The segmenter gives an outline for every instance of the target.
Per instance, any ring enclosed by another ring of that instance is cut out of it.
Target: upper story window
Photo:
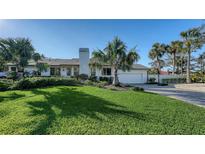
[[[111,75],[111,68],[103,68],[102,71],[102,75],[109,75],[107,76]]]

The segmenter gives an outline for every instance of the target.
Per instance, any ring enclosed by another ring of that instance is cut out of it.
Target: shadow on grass
[[[25,95],[15,93],[15,92],[12,93],[6,96],[0,96],[0,102],[3,102],[4,100],[11,101],[9,100],[13,100],[23,97],[25,97]]]
[[[31,116],[40,115],[46,116],[48,118],[45,120],[40,122],[38,126],[31,134],[48,134],[46,130],[50,127],[57,117],[64,117],[68,118],[80,116],[85,116],[93,119],[102,121],[103,122],[102,118],[97,115],[99,115],[98,113],[102,114],[110,118],[113,116],[120,116],[118,117],[124,116],[132,118],[134,118],[137,120],[146,120],[147,118],[145,114],[129,111],[123,106],[117,105],[111,102],[105,100],[101,98],[81,92],[76,90],[76,88],[57,88],[60,90],[57,92],[53,93],[40,90],[36,89],[31,91],[35,94],[38,95],[44,95],[47,101],[43,102],[34,101],[32,102],[28,102],[29,105],[32,110]],[[56,114],[56,109],[60,111]]]

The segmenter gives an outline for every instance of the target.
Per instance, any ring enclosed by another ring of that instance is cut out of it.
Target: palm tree
[[[160,78],[159,80],[160,74],[161,69],[163,66],[164,61],[161,59],[166,51],[167,50],[166,47],[168,47],[164,44],[156,43],[154,44],[153,45],[150,51],[149,52],[149,58],[153,60],[155,62],[153,62],[158,71],[157,70],[158,79],[158,83],[160,83]]]
[[[197,27],[199,28],[193,28],[183,32],[180,33],[182,34],[180,34],[183,39],[183,43],[187,54],[187,69],[186,73],[187,77],[186,78],[186,82],[189,83],[191,82],[190,77],[190,65],[191,57],[191,53],[196,51],[196,50],[201,48],[203,45],[205,41],[204,32],[202,32],[202,27]]]
[[[200,56],[196,59],[197,61],[197,62],[200,66],[201,73],[204,73],[205,61],[205,52],[203,52],[203,53],[199,55]]]
[[[169,53],[173,56],[172,59],[173,70],[172,73],[174,75],[176,71],[175,66],[176,68],[176,54],[181,52],[183,48],[183,42],[179,41],[172,41],[170,45],[168,45],[167,49],[168,53]]]
[[[0,52],[2,56],[7,61],[12,62],[16,64],[18,68],[23,68],[28,65],[28,60],[34,58],[34,60],[36,60],[40,57],[37,56],[39,55],[34,52],[35,50],[30,40],[26,38],[18,38],[12,39],[14,38],[10,38],[6,39],[0,39]]]
[[[134,63],[135,62],[139,60],[140,56],[137,54],[136,49],[135,47],[128,51],[126,46],[124,42],[119,39],[121,38],[116,37],[110,42],[109,42],[104,50],[97,50],[93,51],[92,55],[92,59],[90,63],[90,66],[95,68],[96,67],[100,69],[103,65],[107,64],[111,66],[113,68],[114,72],[114,76],[112,84],[115,86],[119,85],[118,72],[119,69],[122,69],[123,71],[127,71],[131,69],[131,68]]]

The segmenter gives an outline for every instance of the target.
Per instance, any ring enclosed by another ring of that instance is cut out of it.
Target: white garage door
[[[119,81],[122,83],[143,83],[143,74],[141,73],[136,74],[138,73],[121,73],[123,74],[119,74]]]

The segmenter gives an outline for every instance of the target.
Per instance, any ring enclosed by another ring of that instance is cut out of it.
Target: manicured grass
[[[0,92],[0,134],[205,134],[205,109],[162,96],[155,94],[141,92],[127,91],[115,91],[86,86],[78,87],[77,86],[71,87],[60,86],[51,88],[28,90],[30,91],[14,91]]]

